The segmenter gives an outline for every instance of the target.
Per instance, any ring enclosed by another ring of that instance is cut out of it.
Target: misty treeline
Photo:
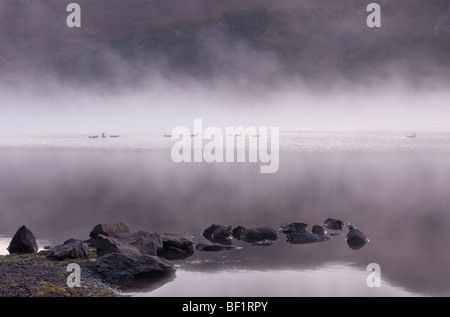
[[[5,80],[25,74],[49,74],[64,80],[88,83],[92,80],[101,81],[135,82],[156,73],[163,73],[167,76],[183,74],[200,79],[216,77],[243,77],[273,84],[283,80],[300,77],[305,80],[327,84],[339,78],[355,80],[372,76],[381,77],[393,72],[410,80],[427,80],[431,77],[445,80],[449,78],[450,26],[450,2],[443,0],[407,0],[377,1],[381,6],[382,27],[371,29],[366,24],[368,1],[345,0],[338,3],[329,0],[311,1],[275,1],[164,0],[79,0],[82,12],[82,29],[68,28],[65,22],[68,15],[65,2],[56,0],[3,0],[0,5],[0,69]]]

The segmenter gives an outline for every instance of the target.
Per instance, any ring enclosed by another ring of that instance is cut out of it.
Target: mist
[[[214,84],[203,84],[194,80],[175,82],[160,78],[152,80],[150,84],[116,91],[101,92],[84,87],[77,89],[55,83],[29,87],[31,89],[15,88],[0,88],[2,96],[2,123],[0,130],[3,135],[20,134],[88,134],[106,130],[112,133],[129,134],[162,134],[180,126],[192,127],[194,118],[202,118],[207,126],[276,126],[283,130],[308,131],[358,130],[437,131],[448,131],[448,102],[450,93],[446,87],[436,87],[424,90],[416,90],[404,83],[391,79],[363,86],[344,84],[345,89],[335,87],[319,92],[306,88],[301,82],[285,84],[281,87],[253,87],[251,92],[244,91],[245,84],[236,86],[233,82],[224,80]]]
[[[450,59],[450,6],[447,0],[382,1],[382,28],[372,30],[365,25],[368,1],[350,0],[340,1],[176,0],[81,0],[82,29],[66,28],[66,5],[60,1],[3,0],[0,4],[0,180],[0,232],[9,234],[25,223],[39,237],[59,243],[71,237],[85,239],[96,223],[126,222],[132,231],[189,232],[197,243],[206,242],[199,234],[212,223],[246,227],[269,226],[274,228],[291,221],[321,224],[327,217],[338,218],[359,227],[372,241],[358,252],[351,251],[340,236],[323,245],[290,246],[281,237],[271,248],[245,248],[248,258],[230,264],[258,270],[315,268],[335,262],[364,269],[368,263],[378,262],[390,283],[420,294],[448,294],[448,248],[450,165],[448,158]],[[279,172],[268,175],[259,173],[259,164],[175,164],[170,158],[170,148],[163,135],[182,125],[191,129],[196,118],[202,119],[204,127],[278,127],[292,141],[292,132],[307,132],[293,139],[301,150],[281,148]],[[373,131],[358,140],[368,147],[345,149],[349,134],[327,133],[312,141],[311,131]],[[87,139],[103,132],[120,135],[120,139]],[[221,270],[223,262],[205,261],[203,269]],[[387,150],[379,149],[385,131],[389,131]],[[418,139],[406,139],[406,135],[417,131]],[[366,151],[372,141],[377,151]],[[301,146],[311,140],[312,150]],[[80,147],[71,147],[74,138]],[[111,147],[98,145],[111,141]]]
[[[179,126],[191,126],[194,118],[201,118],[211,126],[277,126],[285,130],[395,130],[414,131],[447,130],[450,64],[448,59],[449,43],[447,34],[450,8],[446,2],[436,0],[432,4],[423,1],[408,5],[399,1],[383,2],[383,26],[377,30],[365,27],[366,4],[350,1],[340,4],[283,1],[277,5],[231,2],[224,6],[206,5],[200,1],[181,2],[135,1],[125,8],[118,3],[92,3],[81,1],[84,25],[80,30],[65,27],[65,5],[52,1],[41,4],[24,1],[13,4],[10,0],[2,3],[1,71],[0,86],[2,119],[1,134],[86,134],[105,130],[125,134],[161,134]],[[11,19],[11,13],[19,14],[21,19]],[[135,15],[135,20],[125,18],[125,14]]]
[[[309,223],[309,228],[331,216],[348,221],[363,231],[372,240],[365,248],[357,252],[350,250],[340,235],[325,244],[300,246],[287,244],[281,235],[275,246],[268,248],[244,246],[252,260],[241,264],[255,269],[284,269],[316,267],[328,263],[354,263],[363,270],[368,263],[381,263],[384,279],[412,291],[439,294],[448,291],[448,264],[447,251],[449,217],[448,212],[449,164],[446,154],[412,153],[373,154],[356,153],[284,153],[281,157],[279,173],[269,175],[260,174],[258,168],[248,164],[207,165],[201,164],[186,166],[167,161],[166,153],[149,152],[54,151],[2,150],[0,205],[3,214],[0,230],[7,233],[26,222],[39,238],[47,238],[61,242],[70,237],[85,239],[96,223],[123,221],[134,231],[189,232],[197,243],[207,242],[199,234],[212,223],[247,227],[268,226],[276,228],[283,223],[294,221]],[[205,269],[214,270],[223,268],[224,263],[207,264]]]

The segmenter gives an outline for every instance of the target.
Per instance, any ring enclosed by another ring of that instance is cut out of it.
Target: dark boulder
[[[113,237],[123,242],[134,246],[141,251],[142,254],[153,255],[157,255],[158,251],[163,250],[163,242],[161,236],[157,233],[148,232],[142,231],[134,233],[122,233],[114,235]]]
[[[160,254],[157,255],[160,256],[164,257],[164,255],[179,255],[186,254],[187,252],[181,249],[174,247],[170,246],[166,249],[164,249],[164,253]]]
[[[90,233],[89,237],[93,240],[95,240],[99,234],[101,234],[107,236],[113,236],[120,233],[128,233],[131,231],[130,230],[126,224],[122,223],[114,223],[110,224],[100,224],[96,225]]]
[[[163,249],[158,250],[158,256],[164,257],[165,259],[172,260],[179,260],[188,258],[194,254],[194,243],[192,237],[186,233],[178,234],[165,233],[161,235],[163,245]]]
[[[312,228],[311,232],[319,235],[324,235],[328,232],[324,229],[325,228],[319,225],[314,225]]]
[[[222,245],[216,244],[210,245],[202,244],[198,244],[194,247],[198,250],[201,251],[210,251],[215,252],[219,251],[232,250],[238,250],[242,249],[242,247],[230,245]]]
[[[369,240],[365,234],[360,231],[360,230],[352,226],[349,227],[349,232],[347,233],[346,240],[347,243],[351,249],[356,250],[360,249],[366,245],[369,241]]]
[[[168,274],[173,274],[175,270],[172,264],[166,260],[156,256],[142,254],[139,252],[122,252],[124,253],[114,252],[115,253],[110,253],[97,258],[95,265],[97,272],[103,275],[107,281],[114,282],[120,282],[142,277],[161,276]]]
[[[69,244],[80,241],[82,240],[71,238],[69,238],[69,239],[63,242],[62,244]]]
[[[307,224],[303,223],[292,222],[294,223],[284,224],[280,225],[278,232],[286,234],[295,233],[306,233],[306,230]]]
[[[242,226],[238,226],[234,228],[233,227],[232,234],[233,238],[237,239],[238,240],[242,239],[241,238],[241,234],[246,230],[246,228]]]
[[[292,244],[309,244],[318,242],[322,242],[331,240],[329,237],[312,233],[292,233],[287,235],[287,242],[291,243]]]
[[[208,240],[214,243],[229,244],[231,244],[232,234],[232,226],[225,226],[214,224],[212,224],[212,225],[203,231],[202,235]]]
[[[90,257],[89,248],[87,244],[79,240],[71,239],[66,241],[62,244],[54,247],[47,251],[45,254],[48,258],[61,261],[67,259],[89,259]]]
[[[134,253],[141,254],[142,252],[134,246],[121,240],[117,238],[106,236],[99,234],[94,242],[94,246],[97,251],[97,258],[111,253]]]
[[[344,224],[341,220],[337,220],[332,218],[327,218],[324,222],[323,224],[325,228],[331,229],[334,230],[342,230],[344,225]]]
[[[39,250],[34,234],[23,224],[17,231],[13,237],[7,249],[10,254],[26,254],[35,253]]]
[[[194,246],[194,242],[192,236],[186,233],[177,234],[169,233],[165,233],[160,235],[162,240],[163,248],[164,251],[168,251],[170,248],[174,248],[185,251],[186,252],[193,252]]]
[[[267,227],[260,227],[258,228],[253,228],[247,229],[241,233],[241,239],[246,242],[251,243],[255,243],[259,241],[270,240],[275,240],[279,237],[277,231],[271,228]]]
[[[88,246],[90,248],[96,248],[94,247],[95,241],[96,240],[90,239],[89,240],[85,240],[82,242],[85,242]]]

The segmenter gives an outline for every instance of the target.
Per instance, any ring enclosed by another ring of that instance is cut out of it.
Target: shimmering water
[[[27,225],[38,238],[58,243],[71,237],[85,239],[96,223],[124,221],[134,231],[189,232],[197,243],[208,243],[199,233],[212,223],[247,227],[266,226],[277,228],[280,224],[293,221],[318,224],[328,217],[339,218],[354,224],[370,237],[370,243],[359,251],[353,251],[346,244],[343,236],[336,236],[329,242],[307,245],[289,245],[282,236],[270,247],[258,247],[235,241],[243,250],[216,253],[198,252],[186,260],[176,261],[177,271],[175,279],[138,283],[124,291],[137,296],[318,296],[324,295],[347,296],[373,296],[450,295],[450,262],[448,241],[450,237],[450,197],[447,192],[450,187],[450,133],[422,132],[415,139],[407,138],[408,132],[282,132],[280,142],[280,170],[274,174],[260,174],[259,164],[241,163],[186,163],[176,164],[171,161],[170,150],[174,140],[160,136],[124,136],[114,139],[88,139],[86,135],[0,138],[0,234],[9,236],[23,224]],[[381,267],[382,288],[376,289],[366,287],[366,268],[369,263],[379,263]]]
[[[429,152],[450,152],[450,132],[419,132],[416,138],[408,138],[410,132],[363,131],[339,132],[281,131],[280,140],[280,150],[284,151],[307,152],[338,152],[361,151],[384,152],[412,151]],[[160,135],[123,135],[118,138],[91,139],[84,135],[37,135],[32,136],[0,136],[0,148],[23,148],[44,149],[121,150],[168,150],[175,142],[171,138]]]

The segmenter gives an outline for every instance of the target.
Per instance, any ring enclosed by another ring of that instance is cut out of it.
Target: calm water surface
[[[0,137],[0,236],[0,254],[5,254],[12,233],[24,223],[35,233],[41,247],[49,243],[59,243],[71,237],[85,239],[96,223],[123,221],[134,231],[189,232],[197,243],[207,243],[200,233],[212,223],[245,227],[268,226],[276,228],[283,223],[295,221],[319,225],[329,216],[348,221],[362,230],[372,241],[360,251],[353,251],[346,244],[343,236],[336,236],[329,242],[306,245],[289,245],[282,235],[271,247],[252,246],[240,241],[234,241],[242,250],[214,253],[198,252],[184,261],[174,261],[178,269],[174,278],[137,282],[124,288],[124,292],[138,296],[405,296],[450,295],[450,194],[450,133],[423,132],[415,139],[405,138],[406,133],[396,132],[283,132],[280,141],[280,170],[274,174],[259,174],[259,164],[176,164],[171,161],[170,148],[174,141],[160,136],[123,136],[117,139],[89,139],[85,136]],[[377,263],[381,266],[382,288],[366,287],[368,263]]]

